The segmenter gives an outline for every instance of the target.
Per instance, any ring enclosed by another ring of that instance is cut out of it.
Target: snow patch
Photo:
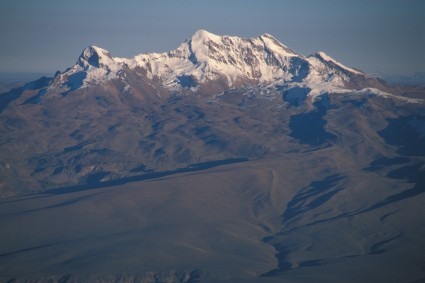
[[[329,56],[325,53],[321,51],[316,53],[319,57],[328,62],[332,62],[333,63],[341,68],[353,73],[357,74],[364,75],[363,73],[352,68],[350,68],[337,61]]]

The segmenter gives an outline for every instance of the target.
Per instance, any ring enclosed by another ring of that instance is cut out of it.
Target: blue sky
[[[57,70],[64,70],[75,63],[83,48],[89,45],[97,45],[110,51],[113,56],[130,57],[140,53],[172,50],[197,30],[202,28],[217,34],[236,35],[244,37],[255,37],[268,32],[291,48],[305,55],[321,50],[343,63],[370,73],[378,72],[407,74],[417,72],[425,72],[425,0],[417,0],[235,0],[155,0],[149,1],[123,0],[119,1],[105,0],[98,1],[80,0],[64,1],[56,0],[0,0],[0,73],[37,72],[52,74]]]

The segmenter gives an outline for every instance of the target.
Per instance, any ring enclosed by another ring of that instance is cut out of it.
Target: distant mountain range
[[[395,74],[376,74],[376,76],[381,78],[393,84],[410,85],[425,86],[425,72],[418,72],[411,75]]]
[[[9,228],[0,234],[0,280],[42,281],[153,282],[410,282],[424,279],[425,240],[423,199],[425,195],[425,87],[396,85],[344,65],[322,52],[304,56],[289,48],[267,33],[255,38],[216,35],[200,29],[173,51],[138,55],[133,58],[117,58],[101,47],[90,46],[83,50],[75,65],[51,78],[43,77],[0,94],[0,226]]]

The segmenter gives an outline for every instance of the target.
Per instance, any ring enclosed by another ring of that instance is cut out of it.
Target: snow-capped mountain
[[[357,70],[345,66],[321,51],[307,57],[295,52],[268,34],[249,39],[232,36],[217,36],[201,29],[172,52],[141,54],[129,59],[113,57],[107,50],[94,46],[87,47],[71,68],[50,78],[44,77],[0,95],[0,142],[8,146],[0,148],[0,156],[7,156],[9,161],[0,162],[0,176],[8,187],[17,180],[22,180],[22,187],[27,187],[34,180],[43,180],[44,184],[31,184],[31,186],[44,188],[67,183],[84,183],[101,174],[107,180],[140,174],[144,170],[170,170],[202,161],[243,156],[251,158],[288,150],[288,145],[278,139],[286,136],[318,147],[332,141],[336,134],[328,134],[323,128],[326,123],[323,117],[329,105],[337,105],[342,109],[352,104],[360,109],[380,109],[383,103],[405,104],[413,109],[423,108],[423,89],[390,86]],[[359,120],[357,110],[349,109],[341,114],[355,117],[343,117],[341,121]],[[409,122],[422,136],[422,119],[415,119]],[[383,117],[370,119],[384,121],[396,111],[392,106]],[[15,171],[23,177],[15,178],[8,170],[12,163]],[[21,164],[27,164],[28,171],[20,169]],[[298,125],[306,116],[307,124]],[[301,135],[305,129],[308,137]]]
[[[306,57],[290,49],[268,34],[249,39],[230,36],[219,36],[200,30],[173,51],[163,53],[141,54],[129,59],[112,57],[108,51],[95,46],[87,47],[71,68],[50,78],[43,77],[0,95],[0,227],[5,227],[0,234],[0,282],[282,282],[347,282],[347,272],[354,275],[349,282],[420,282],[425,276],[425,231],[422,226],[425,221],[425,87],[393,86],[340,63],[321,51]]]
[[[99,47],[93,46],[88,47],[83,51],[76,64],[65,72],[56,75],[48,90],[67,91],[87,87],[111,80],[122,80],[127,86],[126,73],[133,72],[137,75],[146,78],[152,84],[170,91],[179,91],[184,90],[208,92],[205,84],[213,84],[220,85],[213,91],[224,90],[245,85],[273,84],[289,87],[303,87],[311,89],[312,95],[328,92],[343,92],[347,90],[360,89],[365,87],[358,82],[368,80],[367,75],[357,70],[347,67],[328,56],[322,51],[306,57],[292,50],[280,42],[270,34],[264,34],[256,38],[242,38],[235,36],[219,36],[204,30],[199,30],[176,49],[165,53],[140,54],[130,59],[124,58],[112,57],[109,52]]]

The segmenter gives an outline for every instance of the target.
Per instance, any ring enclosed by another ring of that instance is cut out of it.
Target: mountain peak
[[[365,74],[361,72],[352,68],[350,68],[337,61],[328,55],[324,52],[322,51],[321,51],[314,53],[312,56],[318,59],[323,62],[329,63],[338,67],[339,68],[352,73],[360,75],[364,75]]]
[[[203,29],[199,29],[192,35],[191,40],[194,41],[200,41],[213,40],[217,40],[221,39],[221,36],[219,36],[208,31]]]
[[[80,66],[85,67],[88,65],[98,68],[105,64],[111,60],[113,60],[110,54],[107,50],[101,48],[93,45],[92,45],[85,48],[79,58],[78,63]]]
[[[272,35],[268,33],[265,33],[260,36],[260,37],[265,38],[263,37],[267,38],[274,39],[276,40],[276,38]]]

